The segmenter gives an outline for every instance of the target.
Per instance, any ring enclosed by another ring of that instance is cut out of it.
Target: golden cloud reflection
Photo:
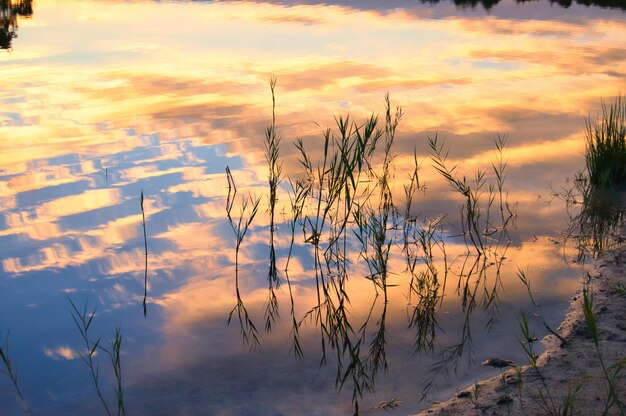
[[[79,358],[79,354],[70,347],[68,346],[60,346],[54,349],[48,348],[44,348],[44,353],[46,356],[56,360],[63,359],[67,360],[71,360]]]
[[[402,206],[416,159],[425,193],[418,193],[409,209],[421,225],[442,217],[441,236],[450,269],[439,305],[441,346],[455,342],[463,316],[461,281],[470,281],[479,297],[497,287],[502,316],[512,322],[518,309],[530,307],[527,290],[517,276],[518,268],[526,270],[537,297],[566,299],[578,283],[577,247],[564,243],[560,231],[568,225],[562,202],[548,204],[551,183],[557,188],[582,167],[584,118],[597,110],[600,101],[626,89],[623,71],[626,21],[609,10],[588,14],[576,9],[557,14],[528,13],[525,17],[475,14],[470,10],[450,15],[423,5],[370,11],[366,6],[292,5],[252,2],[95,2],[38,0],[34,17],[20,25],[19,45],[13,38],[14,51],[0,58],[4,84],[0,96],[0,241],[3,278],[15,278],[3,293],[55,315],[47,296],[96,296],[103,312],[97,319],[122,319],[129,329],[129,363],[146,349],[155,373],[172,372],[239,354],[240,332],[235,321],[226,327],[227,316],[235,305],[235,235],[226,218],[227,166],[237,186],[234,210],[236,224],[244,198],[260,199],[259,209],[239,253],[241,295],[258,327],[262,329],[267,290],[270,227],[274,226],[278,270],[283,281],[278,293],[282,318],[272,334],[260,334],[265,347],[288,348],[290,296],[283,271],[291,241],[289,179],[306,177],[293,140],[301,138],[314,165],[323,155],[323,133],[340,114],[360,124],[376,113],[384,129],[385,93],[404,110],[394,144],[390,186],[394,202]],[[510,168],[506,192],[515,215],[499,276],[494,258],[485,259],[484,275],[463,276],[475,261],[463,241],[459,209],[463,202],[433,169],[426,141],[437,133],[450,148],[448,162],[471,180],[479,168],[493,178],[494,136],[509,136],[504,158]],[[400,241],[395,239],[389,261],[387,324],[410,351],[416,333],[406,332],[407,318],[418,301],[408,296],[409,279]],[[298,321],[319,302],[310,234],[297,222],[295,250],[288,266]],[[378,298],[364,257],[355,238],[345,243],[350,248],[349,315],[356,327],[385,308],[380,288]],[[273,226],[270,215],[265,130],[272,118],[269,76],[276,75],[276,122],[281,141],[282,178]],[[144,224],[148,255],[148,305],[159,311],[137,325],[130,310],[142,301],[145,269]],[[63,340],[48,340],[37,348],[52,360],[73,360],[78,352]],[[309,318],[301,327],[309,346],[318,344],[319,327]],[[139,340],[146,331],[158,332],[159,341],[144,347]],[[34,279],[44,287],[42,299],[30,299]],[[311,216],[317,208],[312,195],[303,212]],[[401,214],[388,229],[400,236]],[[446,267],[440,252],[433,263],[440,271]],[[378,154],[370,165],[375,171],[383,165]]]
[[[264,177],[262,133],[269,119],[268,73],[278,74],[278,121],[286,137],[320,133],[314,121],[332,125],[334,114],[344,108],[359,116],[381,109],[383,93],[388,89],[407,114],[400,127],[406,138],[441,129],[455,135],[484,133],[488,140],[495,129],[525,138],[508,152],[512,167],[574,157],[579,150],[576,133],[552,138],[533,130],[531,138],[525,139],[526,129],[511,129],[511,115],[521,115],[528,111],[565,116],[584,116],[598,97],[614,94],[624,82],[607,76],[607,69],[618,67],[624,58],[619,46],[623,39],[624,21],[605,19],[576,23],[553,20],[453,17],[446,19],[422,19],[404,10],[387,11],[383,20],[378,11],[356,11],[347,7],[305,6],[285,7],[251,2],[192,4],[193,18],[180,27],[171,16],[188,16],[188,10],[171,3],[147,10],[142,3],[112,4],[105,13],[97,4],[40,2],[37,6],[42,20],[50,16],[61,17],[57,24],[72,28],[73,15],[95,27],[75,40],[78,48],[103,33],[104,25],[134,29],[122,31],[129,42],[112,42],[110,47],[96,41],[104,54],[126,50],[130,53],[118,62],[45,62],[65,52],[54,37],[45,50],[27,39],[8,61],[6,98],[21,97],[25,100],[7,103],[4,116],[2,172],[13,175],[0,189],[8,202],[18,193],[76,182],[75,167],[92,182],[97,169],[93,160],[81,160],[72,166],[45,167],[47,160],[73,154],[99,156],[110,165],[116,164],[116,156],[150,145],[149,135],[159,132],[162,154],[140,157],[143,164],[117,170],[128,184],[180,172],[184,178],[167,189],[172,194],[191,192],[194,197],[220,197],[224,188],[214,185],[221,177],[204,175],[201,166],[181,166],[165,169],[156,164],[168,160],[178,160],[194,153],[162,142],[191,138],[195,143],[225,143],[227,156],[243,158],[247,171],[235,174],[243,189],[258,187],[258,180]],[[77,196],[62,197],[40,204],[34,212],[42,218],[57,218],[121,204],[120,189],[90,189]],[[194,32],[205,41],[218,31],[236,32],[229,44],[220,37],[220,46],[208,41],[177,47],[176,36],[156,37],[152,30],[127,24],[138,15],[153,23],[169,22],[172,31]],[[34,223],[32,230],[19,231],[32,238],[47,239],[59,231],[53,220],[49,225]],[[200,203],[193,208],[208,218],[221,218],[218,202],[214,209]],[[136,232],[117,229],[106,243],[111,244],[136,236]],[[33,224],[29,218],[12,211],[9,222],[11,227]],[[288,22],[291,42],[277,44],[274,40],[286,30],[275,21]],[[467,164],[481,163],[490,156],[484,152],[463,157]],[[24,72],[20,59],[40,60],[39,65]],[[183,54],[188,57],[191,50],[194,56],[188,68],[175,64]],[[261,39],[254,47],[240,42],[244,39]],[[268,44],[273,52],[270,60],[262,56]],[[36,18],[26,27],[39,28]],[[303,49],[295,52],[291,41]],[[64,70],[77,65],[82,70]],[[336,39],[349,39],[342,45]],[[356,34],[357,41],[345,33]]]
[[[36,209],[36,215],[41,218],[52,217],[60,217],[72,215],[90,211],[109,206],[118,204],[120,200],[120,192],[116,189],[96,189],[89,190],[81,194],[56,199],[42,205]]]

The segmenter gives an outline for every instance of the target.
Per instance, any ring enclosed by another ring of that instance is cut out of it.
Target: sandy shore
[[[583,313],[583,296],[579,293],[573,300],[565,319],[557,330],[562,340],[553,335],[548,335],[541,341],[547,350],[538,358],[539,372],[544,379],[543,383],[534,369],[527,365],[519,368],[505,368],[502,374],[477,383],[458,391],[456,396],[445,402],[433,404],[431,408],[418,414],[420,416],[447,415],[537,415],[555,414],[580,415],[603,415],[607,401],[606,379]],[[590,289],[593,294],[594,312],[597,320],[602,358],[607,367],[626,359],[626,247],[608,252],[600,259],[596,260],[590,275]],[[626,403],[626,367],[621,371],[617,384],[618,399]],[[573,412],[563,413],[568,394],[572,394]],[[614,405],[607,414],[613,415],[623,415],[623,410]]]

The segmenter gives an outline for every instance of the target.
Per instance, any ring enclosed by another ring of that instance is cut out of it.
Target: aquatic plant
[[[569,218],[566,233],[567,237],[576,241],[579,249],[577,261],[583,261],[586,255],[590,253],[593,258],[599,255],[606,250],[615,248],[620,244],[621,239],[619,230],[626,220],[626,213],[623,208],[618,194],[609,188],[601,188],[592,185],[588,176],[581,172],[576,175],[571,186],[558,192],[553,191],[553,196],[564,201]]]
[[[114,388],[116,396],[117,412],[118,416],[120,415],[125,416],[124,399],[122,380],[121,351],[122,340],[121,327],[116,327],[115,336],[111,344],[110,350],[101,346],[100,348],[108,354],[110,358],[116,382]]]
[[[280,137],[276,134],[275,95],[276,78],[269,80],[272,97],[272,120],[265,133],[265,154],[268,167],[269,205],[269,299],[265,307],[265,328],[268,332],[280,314],[275,290],[280,283],[275,246],[276,210],[281,191],[288,195],[286,222],[288,226],[289,242],[284,271],[290,302],[292,352],[300,358],[303,354],[298,334],[302,325],[311,321],[319,329],[321,354],[320,364],[324,366],[331,355],[337,366],[335,384],[338,391],[351,384],[355,414],[358,414],[359,400],[365,392],[373,391],[378,371],[387,371],[387,314],[389,281],[391,257],[404,256],[408,306],[408,324],[415,332],[415,353],[434,349],[437,326],[436,312],[442,301],[450,268],[446,253],[444,215],[426,219],[414,211],[417,193],[425,190],[418,173],[421,164],[415,151],[413,169],[404,182],[396,180],[394,140],[403,113],[400,107],[392,107],[389,95],[385,95],[385,119],[382,127],[376,114],[359,123],[349,115],[335,117],[335,128],[322,129],[316,153],[309,151],[310,143],[298,138],[293,142],[299,154],[300,172],[283,178],[280,157]],[[456,176],[456,167],[448,169],[442,148],[435,139],[431,144],[436,167],[467,197],[468,205],[462,210],[466,242],[476,247],[476,253],[462,256],[457,286],[464,314],[463,330],[460,342],[446,350],[434,374],[461,358],[471,342],[470,315],[480,305],[489,315],[488,326],[495,322],[497,315],[501,265],[510,242],[506,229],[513,216],[505,186],[507,164],[503,154],[507,136],[496,138],[496,159],[492,165],[493,173],[478,171],[474,186]],[[237,304],[229,314],[229,322],[237,311],[244,344],[260,348],[258,332],[240,295],[239,254],[242,243],[257,212],[260,198],[242,198],[238,217],[233,216],[237,190],[232,175],[227,167],[228,192],[226,203],[227,217],[235,236],[235,280]],[[296,317],[294,296],[289,271],[290,260],[296,246],[311,255],[317,302],[300,319]],[[371,281],[375,295],[363,320],[357,323],[353,313],[347,284],[356,269],[353,261],[361,261],[368,271],[358,276]],[[398,183],[403,184],[404,200],[399,205],[394,187]],[[295,241],[298,228],[302,234],[302,241]],[[499,207],[499,216],[490,214],[494,207]],[[288,186],[280,186],[284,179]]]
[[[303,352],[299,338],[299,330],[301,323],[296,317],[293,290],[289,273],[289,266],[293,251],[295,240],[295,236],[296,228],[302,218],[303,212],[307,199],[307,195],[310,191],[310,182],[303,180],[293,180],[289,179],[290,188],[289,197],[290,205],[292,216],[288,221],[290,236],[289,248],[284,270],[285,275],[285,279],[287,283],[290,300],[290,305],[291,327],[290,336],[292,339],[292,350],[295,356],[302,358]]]
[[[148,280],[148,254],[147,239],[145,218],[144,203],[144,194],[142,189],[140,196],[140,206],[142,214],[142,220],[144,243],[145,260],[144,275],[144,288],[143,307],[143,311],[144,317],[147,317],[147,302]]]
[[[74,321],[84,343],[84,352],[79,352],[80,357],[89,369],[92,381],[95,391],[107,414],[112,416],[111,412],[100,387],[99,367],[94,358],[100,345],[100,338],[93,341],[89,334],[89,329],[95,316],[97,308],[95,308],[90,312],[88,312],[88,303],[86,302],[82,310],[80,311],[71,298],[67,298],[72,308],[71,315]]]
[[[626,181],[626,103],[620,94],[609,106],[602,101],[600,114],[595,119],[587,118],[585,134],[585,148],[586,170],[590,181],[593,186],[604,187],[614,187]]]
[[[485,172],[481,170],[476,171],[474,186],[470,185],[466,176],[457,177],[458,164],[451,167],[447,165],[448,150],[444,150],[444,144],[440,142],[437,135],[428,138],[428,143],[431,153],[431,160],[433,161],[435,169],[439,172],[452,188],[464,198],[464,205],[461,209],[462,219],[461,223],[463,230],[463,236],[469,238],[478,255],[484,254],[485,248],[479,223],[481,214],[480,203],[480,195],[485,185]]]
[[[341,389],[348,379],[352,380],[355,411],[358,415],[358,399],[364,391],[372,389],[372,378],[367,369],[368,365],[361,357],[366,332],[367,324],[362,325],[358,335],[352,326],[348,306],[350,301],[346,290],[348,259],[346,255],[349,224],[352,219],[357,222],[365,200],[371,193],[367,183],[361,180],[362,176],[367,176],[376,143],[383,133],[377,129],[377,118],[373,116],[362,125],[358,125],[349,118],[337,117],[337,133],[328,129],[323,132],[324,150],[322,160],[314,164],[300,139],[295,143],[301,154],[300,161],[306,176],[310,194],[312,210],[304,214],[302,218],[304,241],[312,246],[317,293],[317,305],[307,312],[304,319],[311,317],[320,325],[321,333],[322,363],[326,360],[327,344],[335,351],[338,364],[336,382],[337,388]],[[378,342],[371,345],[375,351],[384,334],[384,318],[379,321]],[[378,354],[376,363],[381,363],[382,356]]]
[[[461,208],[461,224],[463,237],[468,238],[479,256],[485,255],[490,246],[486,239],[499,232],[498,238],[495,242],[495,249],[503,240],[508,244],[507,224],[514,218],[514,214],[508,202],[507,194],[504,185],[507,174],[507,164],[503,157],[503,153],[507,142],[507,136],[498,135],[494,140],[496,148],[496,163],[492,164],[494,179],[487,178],[487,172],[479,169],[475,172],[473,182],[464,175],[459,175],[459,165],[449,166],[447,160],[449,151],[445,147],[436,134],[433,138],[428,137],[428,145],[430,149],[430,156],[435,168],[455,192],[462,196],[464,204]],[[491,219],[491,209],[496,197],[496,188],[499,201],[499,206],[501,214],[501,222],[497,226]],[[486,201],[481,200],[486,189],[488,194]],[[486,202],[486,207],[482,206]]]
[[[18,369],[12,362],[10,358],[9,347],[9,331],[4,336],[0,331],[0,339],[3,339],[0,345],[0,358],[4,367],[0,371],[10,379],[16,394],[23,408],[28,415],[32,415],[33,413],[19,386],[18,379]]]
[[[265,311],[265,327],[266,331],[270,331],[273,323],[279,318],[279,312],[278,301],[274,289],[280,285],[280,280],[276,263],[276,255],[274,242],[275,224],[275,212],[277,200],[277,193],[278,187],[281,181],[282,163],[279,161],[280,139],[276,132],[275,119],[275,95],[276,77],[270,78],[270,87],[272,99],[272,117],[271,124],[266,128],[265,137],[265,142],[266,158],[268,165],[269,205],[268,209],[270,216],[269,235],[269,244],[270,252],[269,257],[268,286],[269,296]]]
[[[112,366],[115,379],[114,391],[116,395],[117,416],[126,416],[123,397],[121,357],[121,348],[122,340],[121,329],[117,327],[113,341],[111,342],[110,349],[103,345],[99,336],[94,342],[90,335],[89,330],[96,314],[97,307],[90,311],[87,301],[83,308],[79,309],[70,297],[68,298],[71,308],[71,315],[84,343],[85,352],[79,352],[80,357],[89,369],[92,382],[96,393],[108,416],[112,416],[113,414],[101,389],[100,380],[99,366],[95,359],[98,349],[108,355]]]
[[[239,215],[236,221],[233,216],[233,212],[237,190],[235,182],[229,167],[227,165],[226,173],[228,184],[228,193],[226,201],[226,210],[228,221],[235,236],[235,283],[236,297],[237,301],[235,307],[230,311],[227,322],[230,323],[234,313],[237,311],[243,343],[254,349],[260,348],[260,343],[258,337],[258,331],[251,319],[240,292],[239,257],[242,244],[247,233],[258,211],[260,202],[260,198],[254,199],[250,196],[246,198],[242,198]]]
[[[508,194],[505,188],[505,182],[507,175],[507,163],[504,157],[507,137],[499,135],[494,139],[496,150],[495,161],[492,165],[492,175],[480,169],[475,172],[473,181],[461,174],[459,165],[450,165],[448,161],[448,151],[437,135],[428,139],[431,160],[435,169],[451,187],[453,191],[461,196],[464,204],[460,207],[462,236],[468,249],[467,253],[460,258],[462,264],[456,274],[457,279],[456,291],[459,296],[463,315],[463,323],[459,340],[456,344],[443,349],[439,359],[430,369],[422,390],[422,399],[425,399],[436,377],[452,365],[456,368],[457,363],[471,348],[472,343],[471,324],[471,317],[476,307],[480,306],[488,315],[485,326],[488,331],[497,320],[499,312],[499,291],[501,284],[501,272],[506,253],[511,243],[508,232],[508,227],[515,215],[508,201]],[[434,313],[438,300],[437,271],[427,256],[425,260],[428,273],[420,272],[428,279],[421,279],[421,298],[427,301],[425,305],[433,312],[430,325],[434,325]],[[424,253],[429,253],[433,241],[427,226],[420,229]],[[443,282],[444,286],[449,273],[443,238],[439,238],[437,243],[444,257],[445,271]],[[496,200],[499,207],[500,215],[496,217],[492,213]],[[416,309],[422,317],[429,318],[432,314],[423,314],[429,309]],[[469,362],[472,358],[470,353],[466,355]],[[434,329],[430,329],[430,334],[434,334]],[[424,289],[428,290],[424,296]]]

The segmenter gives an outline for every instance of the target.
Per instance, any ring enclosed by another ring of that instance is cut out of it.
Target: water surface
[[[455,290],[466,247],[460,234],[459,198],[432,168],[426,139],[438,134],[450,149],[449,160],[471,179],[478,168],[489,170],[495,157],[493,138],[507,134],[508,198],[516,214],[499,276],[490,267],[486,281],[498,287],[497,310],[476,308],[471,317],[472,342],[447,378],[440,373],[427,399],[441,399],[490,372],[478,363],[489,356],[524,360],[515,337],[520,310],[535,312],[516,271],[526,269],[545,321],[556,327],[583,274],[575,244],[562,238],[569,221],[563,202],[552,194],[570,188],[576,172],[583,168],[585,116],[597,113],[600,103],[625,90],[626,22],[622,9],[574,4],[564,8],[555,3],[502,1],[458,8],[454,3],[380,2],[91,2],[3,2],[4,35],[0,63],[2,80],[0,122],[0,330],[9,336],[11,362],[19,368],[19,384],[35,415],[104,413],[79,355],[85,352],[71,315],[68,298],[80,306],[98,307],[90,332],[107,343],[121,325],[126,410],[129,414],[302,415],[353,414],[351,381],[338,394],[335,385],[336,360],[331,353],[323,367],[319,327],[308,320],[301,328],[304,359],[290,356],[289,297],[284,283],[278,291],[282,320],[269,335],[262,332],[267,285],[269,219],[264,133],[273,112],[268,80],[276,75],[276,121],[281,140],[282,177],[302,174],[293,140],[300,137],[316,160],[322,153],[322,130],[335,127],[335,117],[348,114],[360,123],[373,113],[383,116],[385,93],[404,110],[393,149],[394,196],[400,204],[416,153],[426,191],[417,195],[411,211],[423,220],[445,214],[444,233],[451,271],[444,301],[437,309],[436,351],[415,354],[415,329],[408,329],[407,280],[398,246],[390,261],[390,289],[386,312],[388,373],[378,372],[375,391],[360,398],[361,414],[383,414],[371,405],[394,398],[404,403],[394,413],[407,414],[425,406],[420,394],[442,352],[462,339],[465,315]],[[261,332],[261,351],[251,352],[242,342],[237,322],[225,323],[235,303],[235,241],[225,215],[227,190],[226,165],[231,169],[240,195],[261,196],[260,209],[241,250],[241,286],[244,299]],[[289,266],[299,319],[316,303],[315,274],[309,246],[300,240]],[[357,329],[376,297],[357,249],[350,280],[351,312]],[[276,247],[281,280],[289,242],[287,180],[283,181],[278,201]],[[7,377],[0,379],[0,407],[5,415],[25,414]],[[140,195],[143,190],[146,220],[149,284],[146,319],[142,310],[145,259]],[[103,392],[112,403],[113,380],[107,356],[99,354]],[[383,308],[379,298],[374,308],[376,316]],[[495,323],[487,332],[485,323],[495,316]],[[537,318],[537,335],[545,331]]]

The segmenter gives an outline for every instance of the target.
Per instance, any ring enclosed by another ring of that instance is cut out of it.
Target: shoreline
[[[573,298],[563,321],[556,330],[560,337],[548,333],[541,341],[545,349],[536,361],[539,374],[527,363],[518,367],[507,367],[498,375],[477,382],[457,391],[455,396],[443,402],[434,402],[431,407],[413,416],[472,415],[539,415],[550,414],[585,415],[604,414],[608,398],[606,377],[584,314],[582,287]],[[588,288],[593,297],[593,310],[597,323],[600,353],[607,368],[620,361],[626,367],[626,247],[622,246],[616,249],[605,251],[600,258],[594,260],[589,276]],[[626,368],[624,368],[615,382],[617,397],[622,402],[626,401]],[[606,414],[619,416],[625,413],[614,405]]]

